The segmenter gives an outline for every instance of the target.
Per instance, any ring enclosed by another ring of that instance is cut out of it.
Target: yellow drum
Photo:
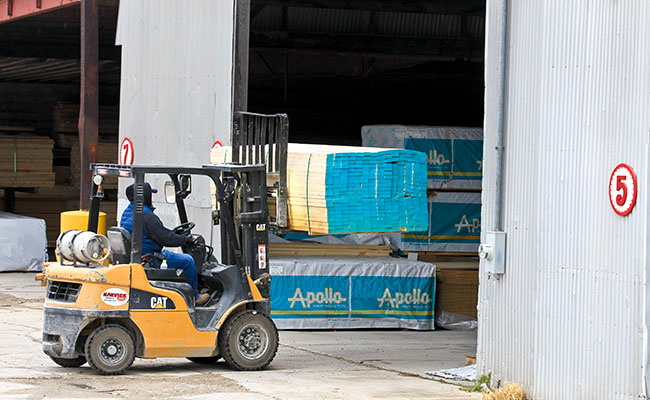
[[[60,231],[65,232],[69,230],[79,230],[83,231],[87,230],[89,212],[86,210],[78,210],[74,211],[61,212],[60,223]],[[106,225],[106,213],[102,212],[99,212],[98,226],[97,233],[104,235],[106,235],[107,230]]]

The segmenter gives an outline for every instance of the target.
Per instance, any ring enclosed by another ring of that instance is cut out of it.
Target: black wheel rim
[[[241,328],[237,337],[238,350],[242,357],[249,360],[255,360],[259,358],[267,351],[269,344],[269,336],[266,330],[260,324],[247,324]]]
[[[125,345],[121,339],[115,338],[108,338],[102,342],[99,351],[99,355],[102,362],[106,364],[112,365],[119,364],[125,357]]]

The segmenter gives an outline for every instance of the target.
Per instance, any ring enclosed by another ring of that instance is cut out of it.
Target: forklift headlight
[[[93,178],[93,182],[96,186],[100,186],[103,182],[103,177],[100,175],[95,175]]]

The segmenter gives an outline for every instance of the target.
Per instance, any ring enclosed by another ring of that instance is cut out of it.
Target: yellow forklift
[[[87,363],[101,374],[120,374],[130,367],[135,358],[184,357],[199,363],[211,363],[221,358],[235,370],[258,370],[267,366],[275,356],[278,346],[278,332],[269,315],[269,283],[267,251],[268,239],[267,168],[264,164],[254,165],[221,164],[198,167],[132,166],[109,164],[92,164],[93,191],[87,231],[63,232],[57,242],[58,261],[47,266],[43,274],[48,287],[44,310],[43,351],[62,367],[77,367]],[[192,244],[183,247],[182,251],[194,257],[199,278],[199,290],[210,295],[210,300],[202,306],[196,306],[192,289],[180,270],[166,269],[160,254],[142,254],[144,184],[146,177],[161,174],[169,178],[164,187],[166,202],[175,204],[181,224],[174,229],[176,233],[193,236]],[[202,236],[190,233],[195,223],[188,221],[184,201],[192,192],[192,177],[203,176],[211,179],[218,207],[213,213],[213,223],[221,228],[221,258],[218,262]],[[134,179],[133,233],[119,227],[108,228],[107,237],[96,234],[100,202],[104,194],[102,186],[106,177]]]

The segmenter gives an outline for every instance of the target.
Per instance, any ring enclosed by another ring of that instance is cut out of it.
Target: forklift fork
[[[287,114],[266,115],[244,112],[235,112],[233,122],[232,147],[232,161],[241,165],[265,164],[266,168],[268,204],[269,208],[269,223],[279,230],[288,228],[287,193],[287,156],[289,123]]]

